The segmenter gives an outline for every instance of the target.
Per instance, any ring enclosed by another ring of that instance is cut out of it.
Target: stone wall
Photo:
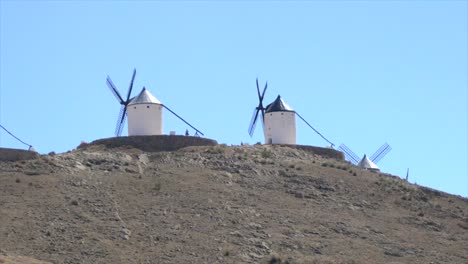
[[[344,160],[344,158],[345,158],[343,153],[337,150],[330,148],[325,148],[313,146],[301,145],[283,145],[281,146],[286,146],[303,150],[328,158],[333,158],[339,160]]]
[[[0,148],[0,161],[15,161],[24,160],[35,159],[39,157],[39,154],[36,152],[25,150],[18,149]]]
[[[114,148],[119,147],[130,146],[148,152],[170,151],[174,151],[185,147],[192,146],[208,146],[217,145],[217,141],[205,138],[189,136],[173,135],[155,135],[153,136],[138,136],[118,137],[102,139],[97,140],[92,142],[88,144],[82,144],[77,148],[84,148],[89,145],[103,145],[109,148]]]

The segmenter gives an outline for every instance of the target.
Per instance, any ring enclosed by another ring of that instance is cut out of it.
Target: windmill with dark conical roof
[[[263,105],[263,101],[267,87],[267,82],[261,94],[259,87],[258,78],[256,81],[259,104],[254,110],[248,131],[250,136],[252,136],[261,112],[261,122],[263,126],[265,140],[265,144],[296,144],[296,115],[333,147],[333,144],[314,128],[300,115],[294,110],[278,95],[275,101],[265,107]]]

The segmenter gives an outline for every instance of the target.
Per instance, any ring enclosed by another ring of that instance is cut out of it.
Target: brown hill
[[[304,149],[297,149],[284,146],[218,146],[186,147],[178,151],[150,153],[131,148],[106,149],[102,146],[91,146],[66,153],[45,155],[31,160],[0,162],[0,263],[291,263],[468,263],[468,199],[410,184],[394,176],[362,170],[343,161],[318,156]]]

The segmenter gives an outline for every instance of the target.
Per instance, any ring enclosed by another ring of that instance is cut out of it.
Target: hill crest
[[[94,145],[66,153],[43,155],[37,159],[12,162],[0,162],[0,235],[0,255],[19,258],[26,257],[53,263],[215,263],[347,263],[466,263],[468,259],[468,199],[408,183],[395,176],[363,170],[342,160],[323,157],[306,150],[285,146],[263,145],[226,146],[222,145],[189,147],[176,151],[151,153],[130,147],[120,147],[109,149],[102,145]]]

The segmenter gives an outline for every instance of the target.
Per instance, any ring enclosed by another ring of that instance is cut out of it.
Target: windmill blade
[[[113,83],[109,76],[107,76],[106,82],[109,88],[114,95],[121,104],[123,104],[125,103],[122,98],[120,94]]]
[[[260,101],[261,101],[261,97],[258,81],[258,77],[256,80],[256,84],[258,96]]]
[[[252,137],[256,126],[259,110],[258,108],[255,108],[252,116],[248,131],[250,136]]]
[[[358,164],[360,160],[359,161],[359,157],[344,144],[341,144],[338,148],[338,150],[340,150],[345,154],[345,158],[349,161],[354,164]]]
[[[265,93],[267,89],[267,84],[269,83],[266,82],[263,92],[262,91],[261,101],[263,101]]]
[[[389,143],[384,143],[371,157],[370,159],[375,163],[379,162],[392,148],[387,144]]]
[[[318,131],[307,122],[299,113],[295,112],[297,116],[301,119],[311,128],[326,141],[330,144],[333,148],[334,144],[326,138]]]
[[[263,106],[263,101],[267,87],[267,82],[266,82],[263,92],[260,99],[260,105],[262,113],[262,126],[264,126],[264,122],[265,108]]]
[[[115,136],[118,137],[121,135],[123,127],[125,122],[126,116],[126,107],[127,106],[123,105],[121,107],[117,121],[115,132]]]
[[[127,95],[126,105],[127,104],[128,104],[130,99],[131,93],[133,86],[134,81],[136,73],[136,69],[134,69],[132,77],[129,88]]]
[[[170,112],[173,114],[181,120],[188,125],[193,129],[200,134],[204,136],[204,134],[200,131],[190,124],[188,122],[178,115],[173,111],[165,105],[161,105],[165,108]]]
[[[267,81],[266,83],[262,93],[260,93],[260,91],[258,81],[258,77],[256,80],[257,92],[259,100],[259,108],[263,108],[263,101],[264,97],[267,87]]]

